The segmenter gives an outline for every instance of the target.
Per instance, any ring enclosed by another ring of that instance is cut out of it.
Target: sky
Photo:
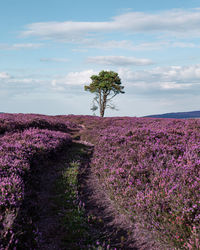
[[[84,91],[84,86],[91,83],[91,76],[103,70],[114,71],[118,73],[126,94],[120,94],[113,98],[113,102],[118,110],[106,110],[105,116],[141,116],[164,113],[200,110],[200,0],[170,0],[166,1],[154,0],[103,0],[99,1],[89,0],[2,0],[0,10],[0,112],[17,113],[34,113],[52,115],[64,114],[87,115],[92,115],[91,106],[94,94]]]

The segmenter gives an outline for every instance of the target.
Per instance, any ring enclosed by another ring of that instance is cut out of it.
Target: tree
[[[89,85],[84,86],[85,91],[90,91],[90,92],[95,94],[95,96],[93,100],[93,105],[91,109],[92,110],[94,111],[98,109],[99,106],[100,112],[100,117],[104,117],[106,107],[107,108],[115,109],[115,107],[111,102],[111,101],[117,94],[122,93],[122,94],[126,92],[123,91],[124,87],[125,86],[121,86],[121,80],[116,72],[112,71],[102,71],[97,75],[93,75],[90,77],[92,81],[93,82]]]

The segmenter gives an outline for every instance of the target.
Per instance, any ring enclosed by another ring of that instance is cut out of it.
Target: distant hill
[[[200,111],[191,111],[189,112],[182,112],[168,113],[164,114],[152,115],[145,116],[145,117],[160,118],[170,118],[183,119],[196,118],[200,118]]]

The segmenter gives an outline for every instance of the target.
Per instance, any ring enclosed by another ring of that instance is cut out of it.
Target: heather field
[[[62,249],[200,249],[200,120],[186,120],[124,117],[104,118],[89,116],[49,116],[29,114],[0,114],[0,218],[1,240],[0,249],[19,249],[23,247],[27,249],[49,249],[49,245]],[[57,233],[49,234],[49,224],[56,215],[57,227],[62,224],[62,230]],[[41,213],[48,214],[48,220],[44,223],[34,207],[41,209]],[[111,229],[106,213],[112,214],[113,221]],[[51,195],[51,199],[47,198],[47,193]],[[46,204],[45,211],[42,205]]]

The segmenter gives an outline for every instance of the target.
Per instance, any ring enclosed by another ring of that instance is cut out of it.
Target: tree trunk
[[[103,104],[102,102],[100,109],[100,116],[103,117],[104,117],[104,114],[105,110],[103,106]]]
[[[99,103],[100,115],[102,118],[102,103],[101,94],[101,90],[99,90]]]
[[[101,103],[100,112],[100,116],[103,117],[104,117],[106,106],[107,100],[107,96],[104,92],[103,95],[103,99]]]

